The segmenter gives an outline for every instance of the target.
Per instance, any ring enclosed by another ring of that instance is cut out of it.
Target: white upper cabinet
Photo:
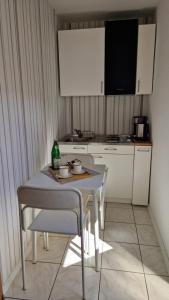
[[[105,39],[105,28],[91,28],[89,29],[67,30],[58,32],[59,52],[60,81],[60,96],[77,96],[100,95],[104,95],[104,73]]]
[[[138,36],[138,44],[137,61],[137,65],[136,86],[136,93],[137,95],[142,94],[152,94],[153,79],[154,57],[155,45],[155,41],[156,25],[154,24],[147,24],[145,25],[139,25]]]

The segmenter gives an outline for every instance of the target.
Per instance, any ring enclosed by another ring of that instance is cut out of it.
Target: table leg
[[[98,211],[98,196],[96,191],[94,194],[94,216],[95,214],[94,233],[95,249],[95,269],[97,273],[99,270],[99,228]]]

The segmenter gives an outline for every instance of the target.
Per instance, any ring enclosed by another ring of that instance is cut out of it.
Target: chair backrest
[[[94,164],[94,159],[92,155],[88,154],[63,154],[61,159],[61,163],[65,163],[69,161],[69,162],[73,160],[78,159],[81,161],[83,166],[88,167],[93,166]]]
[[[62,188],[54,189],[38,188],[32,187],[20,186],[18,189],[18,198],[19,204],[23,204],[29,207],[42,209],[65,210],[82,209],[82,196],[79,190],[75,189],[60,189]]]

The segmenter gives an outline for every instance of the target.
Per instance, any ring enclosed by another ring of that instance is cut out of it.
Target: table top
[[[70,182],[62,184],[49,177],[40,171],[28,180],[24,185],[24,186],[28,186],[40,188],[47,188],[54,189],[59,187],[66,188],[76,188],[80,190],[86,190],[91,192],[95,192],[97,190],[102,186],[105,169],[105,165],[91,165],[93,166],[89,167],[90,169],[95,171],[98,172],[98,175],[94,175],[93,177],[88,178]]]

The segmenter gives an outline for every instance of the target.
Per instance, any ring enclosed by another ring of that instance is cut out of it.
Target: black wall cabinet
[[[105,24],[105,95],[135,94],[136,80],[137,53],[138,29],[138,20],[134,19],[130,20],[107,21]]]

